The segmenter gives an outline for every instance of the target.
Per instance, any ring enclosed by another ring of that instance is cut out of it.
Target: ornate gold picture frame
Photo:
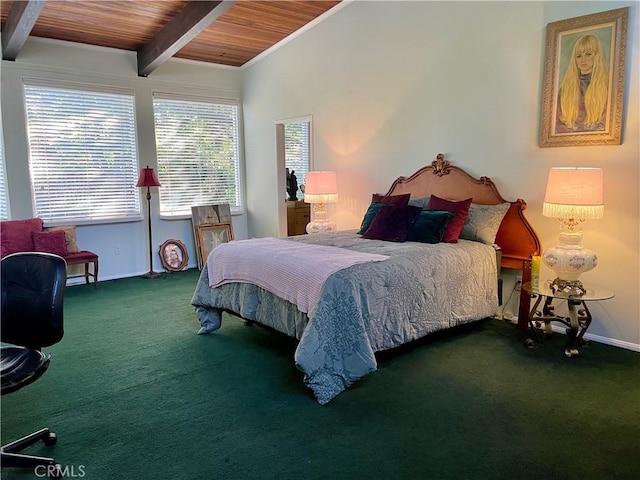
[[[160,247],[159,252],[163,268],[168,271],[181,271],[187,269],[189,259],[186,247],[181,241],[173,239],[168,239]]]
[[[198,225],[198,241],[202,262],[201,269],[206,264],[207,258],[213,249],[222,243],[226,243],[234,239],[233,238],[232,227],[230,223],[219,223],[215,224]]]
[[[621,145],[627,27],[629,7],[599,13],[555,22],[547,24],[541,120],[539,147],[606,145]]]

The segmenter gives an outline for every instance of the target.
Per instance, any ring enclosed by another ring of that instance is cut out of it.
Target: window
[[[33,84],[26,82],[25,89],[29,152],[29,162],[35,214],[47,222],[75,222],[115,219],[121,219],[140,215],[139,193],[135,187],[138,171],[133,92],[107,88],[78,86],[72,87],[39,82]]]
[[[4,148],[2,127],[0,123],[0,220],[4,220],[9,219],[8,196],[7,181],[6,183],[5,163]]]
[[[190,215],[192,206],[223,204],[228,203],[235,212],[242,208],[238,122],[238,103],[224,103],[198,98],[187,98],[155,93],[154,98],[154,110],[159,182],[163,185],[159,190],[160,206],[160,213],[167,216]]]
[[[310,121],[306,120],[304,121],[285,123],[284,127],[285,166],[290,172],[294,172],[299,186],[305,184],[306,175],[310,167]]]

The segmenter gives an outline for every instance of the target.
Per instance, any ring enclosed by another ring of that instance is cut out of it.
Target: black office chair
[[[66,264],[64,259],[56,255],[44,253],[28,252],[9,255],[1,260],[0,280],[1,286],[1,341],[17,346],[1,346],[0,355],[1,395],[8,394],[34,382],[47,370],[50,362],[50,355],[43,353],[40,349],[59,342],[63,336],[63,297],[66,280]],[[52,458],[35,456],[17,453],[41,440],[47,445],[54,445],[58,439],[47,427],[1,447],[1,458],[2,468],[9,467],[35,468],[42,467],[37,471],[57,478],[60,467]]]

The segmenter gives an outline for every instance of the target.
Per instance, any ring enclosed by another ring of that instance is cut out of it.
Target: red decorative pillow
[[[43,229],[43,220],[37,217],[23,220],[9,220],[0,222],[0,255],[3,257],[10,254],[20,252],[33,251],[33,247],[32,232],[41,232]]]
[[[459,237],[468,215],[469,209],[472,202],[472,198],[460,201],[452,201],[440,198],[435,195],[431,195],[428,205],[428,210],[437,210],[448,211],[454,213],[454,217],[450,220],[445,229],[442,241],[449,243],[457,243]]]
[[[62,256],[67,254],[66,240],[64,231],[60,230],[55,231],[41,232],[33,232],[32,235],[34,247],[34,251],[41,252],[51,253]]]
[[[410,194],[406,194],[393,196],[385,196],[378,194],[372,194],[372,201],[362,221],[360,230],[356,233],[363,235],[367,230],[381,207],[385,205],[391,205],[406,206],[408,203],[410,198]]]
[[[42,230],[45,231],[53,231],[60,230],[64,232],[66,241],[66,245],[67,253],[75,253],[80,251],[77,245],[76,232],[76,226],[65,225],[67,226],[63,226],[47,227]]]
[[[372,195],[372,203],[384,203],[388,205],[405,206],[408,204],[410,198],[410,194],[393,195],[385,196],[377,193]]]
[[[414,222],[422,210],[420,207],[412,206],[402,206],[386,205],[381,207],[373,219],[370,226],[363,235],[363,238],[399,242],[404,242]]]

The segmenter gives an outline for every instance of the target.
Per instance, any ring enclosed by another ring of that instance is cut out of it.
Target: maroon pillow
[[[405,206],[408,204],[410,198],[410,194],[393,195],[385,196],[377,193],[372,195],[372,203],[384,203],[388,205]]]
[[[0,222],[0,256],[3,257],[13,253],[20,252],[33,251],[33,247],[32,232],[41,232],[43,229],[43,220],[37,217],[23,220],[9,220]]]
[[[41,232],[33,232],[32,235],[34,246],[34,251],[41,252],[51,253],[62,256],[67,254],[66,240],[64,231],[60,230],[55,231]]]
[[[381,207],[373,219],[370,226],[363,235],[363,238],[399,242],[404,242],[414,222],[422,210],[420,207],[412,206],[402,206],[386,205]]]
[[[428,210],[437,210],[448,211],[454,213],[454,217],[450,220],[445,229],[442,241],[449,243],[457,243],[459,237],[467,218],[470,206],[472,202],[472,198],[460,201],[452,201],[443,199],[435,195],[431,195],[428,205]]]

